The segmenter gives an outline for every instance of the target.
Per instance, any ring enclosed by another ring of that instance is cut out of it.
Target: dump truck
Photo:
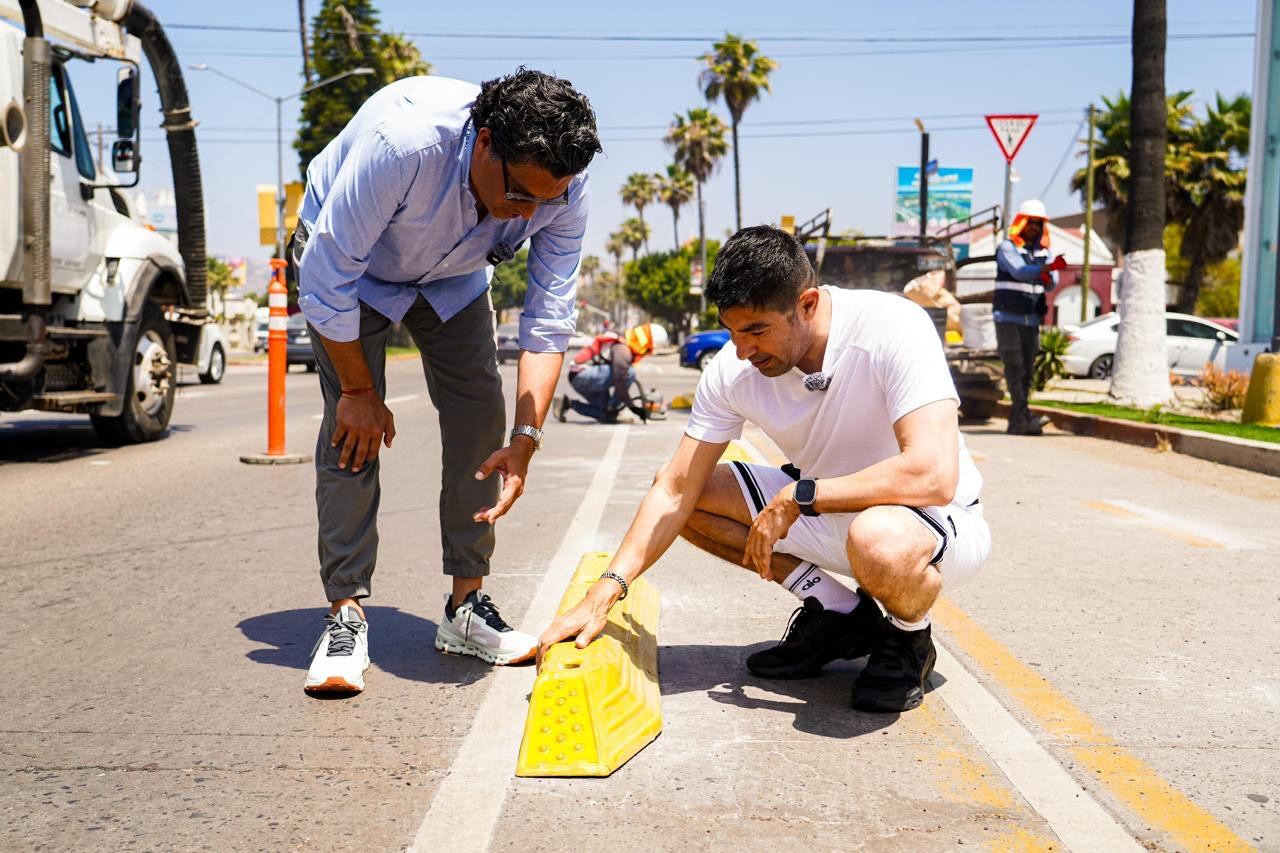
[[[155,15],[137,0],[0,0],[0,411],[34,410],[87,414],[103,439],[120,444],[154,440],[165,434],[174,406],[178,364],[200,362],[208,334],[204,207],[193,120],[179,61]],[[178,246],[132,216],[125,190],[138,184],[140,163],[140,63],[145,56],[156,82],[170,158],[177,215]],[[116,125],[109,166],[94,157],[80,104],[116,113]],[[78,101],[75,80],[106,73],[95,81],[114,103]]]
[[[991,258],[957,259],[953,238],[969,230],[999,222],[999,208],[990,208],[948,228],[939,236],[912,237],[896,236],[831,236],[831,209],[826,210],[794,229],[822,283],[852,289],[871,289],[902,294],[911,282],[928,273],[940,271],[945,276],[945,289],[955,296],[957,267]],[[970,347],[947,341],[945,309],[926,307],[938,328],[960,401],[961,416],[966,419],[984,421],[995,413],[997,404],[1004,394],[1003,369],[996,350]]]

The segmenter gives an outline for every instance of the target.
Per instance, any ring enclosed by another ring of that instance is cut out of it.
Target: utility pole
[[[1092,103],[1088,106],[1088,140],[1086,174],[1085,230],[1084,236],[1081,287],[1081,324],[1087,321],[1088,299],[1091,282],[1090,250],[1093,228],[1095,129],[1095,109]]]
[[[97,143],[97,163],[99,171],[105,171],[104,166],[104,135],[105,131],[102,123],[98,123],[96,131]]]
[[[928,198],[928,172],[929,150],[929,135],[925,130],[923,124],[917,117],[914,122],[921,134],[921,148],[919,182],[920,187],[919,198],[919,237],[922,243],[927,234]]]

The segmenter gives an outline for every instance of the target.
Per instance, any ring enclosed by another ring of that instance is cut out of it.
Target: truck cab
[[[62,0],[41,0],[38,6],[48,44],[48,285],[47,304],[34,304],[24,289],[26,240],[23,157],[37,157],[35,135],[5,133],[0,146],[0,363],[14,364],[21,358],[32,312],[40,312],[45,334],[43,364],[28,377],[16,378],[0,370],[0,410],[32,409],[89,414],[97,431],[115,444],[152,440],[165,434],[174,405],[178,361],[196,362],[202,353],[203,294],[190,292],[183,254],[172,242],[132,217],[124,192],[138,182],[141,42],[120,24],[89,9]],[[24,91],[24,52],[33,39],[22,29],[24,10],[17,0],[0,0],[0,108],[10,129],[31,124],[30,90]],[[115,91],[115,104],[95,104],[97,115],[114,109],[118,124],[109,163],[100,162],[89,136],[76,87],[82,77],[98,84],[83,91]]]

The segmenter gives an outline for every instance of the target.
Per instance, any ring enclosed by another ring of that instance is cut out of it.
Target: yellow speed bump
[[[669,408],[675,410],[684,410],[691,409],[693,404],[693,399],[692,395],[681,394],[673,398],[669,404]]]
[[[572,640],[554,645],[545,656],[530,697],[530,704],[516,771],[521,777],[557,777],[608,776],[658,736],[662,726],[660,693],[657,671],[658,592],[643,577],[631,584],[628,596],[612,609],[604,631],[585,649],[577,649]],[[609,563],[610,553],[597,552],[584,555],[556,612],[563,613],[578,603]]]
[[[755,454],[750,451],[741,441],[735,440],[731,440],[720,458],[720,462],[728,462],[739,461],[751,463],[756,463],[758,460]]]

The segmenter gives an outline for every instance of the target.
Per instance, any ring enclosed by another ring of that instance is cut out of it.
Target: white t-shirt
[[[826,391],[807,391],[798,367],[775,379],[764,376],[748,361],[738,359],[733,344],[726,345],[703,372],[685,434],[700,441],[719,443],[739,437],[745,420],[757,423],[805,477],[830,478],[854,473],[901,453],[892,425],[906,414],[938,400],[958,400],[937,330],[926,311],[900,295],[870,290],[849,290],[823,286],[831,301],[831,327],[821,371],[832,379]],[[953,504],[967,507],[978,499],[982,480],[959,434],[959,480]]]

